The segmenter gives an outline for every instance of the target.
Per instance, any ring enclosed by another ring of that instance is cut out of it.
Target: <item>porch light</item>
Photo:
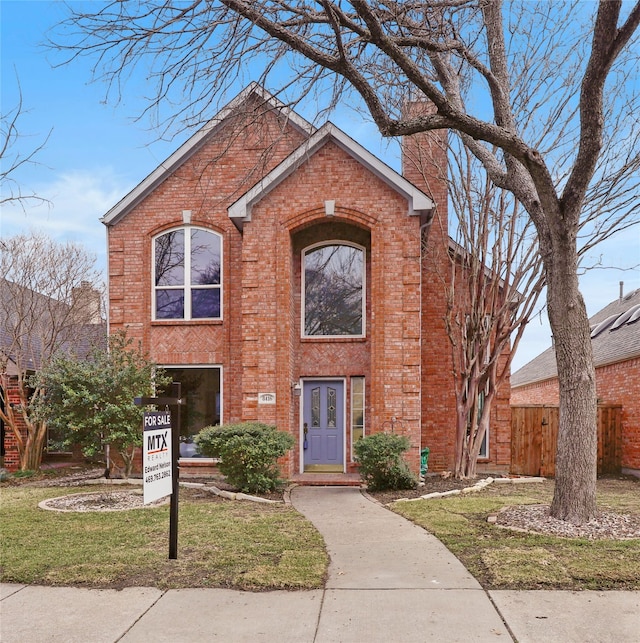
[[[300,384],[301,383],[294,383],[292,386],[294,396],[298,397],[301,396],[302,388]]]

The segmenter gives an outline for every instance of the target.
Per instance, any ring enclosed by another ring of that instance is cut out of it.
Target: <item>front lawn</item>
[[[65,487],[2,486],[0,490],[0,562],[3,582],[109,588],[131,586],[152,586],[160,588],[223,587],[253,590],[318,588],[323,586],[328,559],[321,536],[309,522],[292,508],[281,504],[272,505],[221,500],[210,493],[194,489],[180,489],[178,551],[178,560],[168,560],[169,506],[113,512],[62,513],[38,509],[41,500],[73,493],[104,491],[105,486]]]
[[[511,485],[492,485],[480,492],[434,500],[421,500],[409,502],[397,502],[391,505],[393,510],[422,526],[438,538],[455,554],[486,589],[537,589],[606,590],[611,589],[640,590],[640,539],[626,540],[595,540],[562,538],[512,531],[489,524],[486,518],[506,506],[528,504],[549,504],[553,491],[553,480],[542,483]],[[621,480],[602,480],[598,482],[598,504],[600,508],[640,516],[640,481],[631,479]]]

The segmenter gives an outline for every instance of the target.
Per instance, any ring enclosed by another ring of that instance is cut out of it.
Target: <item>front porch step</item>
[[[361,481],[359,473],[336,473],[318,472],[316,473],[303,473],[295,474],[290,480],[291,483],[305,486],[361,486]]]

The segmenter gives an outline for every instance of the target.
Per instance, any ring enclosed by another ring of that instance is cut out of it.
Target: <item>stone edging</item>
[[[473,486],[442,492],[434,492],[415,498],[400,498],[394,502],[410,502],[420,500],[437,499],[450,496],[463,495],[484,489],[491,484],[513,484],[537,482],[545,482],[546,478],[538,477],[497,478],[490,477],[477,481]],[[299,485],[293,484],[284,490],[282,501],[263,498],[239,492],[231,492],[217,488],[216,486],[202,483],[179,482],[180,486],[202,489],[220,497],[232,500],[240,500],[256,502],[266,504],[291,504],[290,495],[291,490]],[[110,479],[100,478],[86,481],[86,484],[142,484],[142,479]],[[377,501],[366,493],[366,488],[360,489],[369,499]]]
[[[231,492],[217,488],[213,485],[207,485],[203,483],[195,483],[181,482],[179,485],[192,488],[199,488],[205,491],[209,491],[215,495],[232,500],[243,500],[266,504],[282,504],[282,501],[273,500],[250,495],[239,492]]]
[[[179,485],[184,487],[199,488],[224,498],[234,500],[245,500],[268,504],[279,504],[281,501],[267,499],[238,492],[231,492],[219,489],[213,485],[209,485],[204,483],[199,483],[180,481]],[[143,480],[138,478],[120,479],[113,479],[99,478],[85,481],[82,484],[103,484],[107,485],[112,484],[118,485],[123,484],[143,485]]]
[[[100,512],[117,512],[127,510],[134,510],[159,507],[169,504],[170,500],[168,496],[155,501],[146,505],[141,505],[129,506],[125,508],[105,508],[94,510],[68,509],[67,508],[51,506],[49,503],[54,503],[58,501],[81,496],[90,496],[95,495],[100,492],[78,492],[80,493],[68,494],[43,500],[38,503],[38,508],[49,511],[54,511],[64,513]],[[142,491],[135,491],[134,494],[142,496]]]
[[[457,489],[444,492],[435,492],[423,495],[417,498],[401,498],[395,502],[410,502],[419,500],[434,499],[458,495],[463,495],[484,489],[492,483],[501,484],[514,484],[536,482],[544,482],[547,478],[539,477],[498,478],[489,477],[479,481],[472,486],[461,489]]]

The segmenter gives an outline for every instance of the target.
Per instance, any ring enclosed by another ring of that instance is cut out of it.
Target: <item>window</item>
[[[219,234],[199,228],[188,227],[176,229],[159,235],[154,241],[154,320],[170,319],[221,319],[222,251],[221,238]]]
[[[311,247],[303,252],[303,335],[307,337],[320,336],[364,336],[365,302],[365,252],[363,248],[351,245],[335,243]]]
[[[193,439],[204,427],[222,424],[222,371],[221,367],[177,367],[169,366],[164,369],[172,377],[173,381],[181,383],[181,393],[187,404],[180,406],[180,457],[200,457]],[[170,394],[170,388],[164,394]]]
[[[365,432],[364,416],[365,404],[365,377],[351,377],[351,432],[352,460],[354,459],[353,454],[353,445],[364,436]]]
[[[489,457],[488,445],[489,439],[489,427],[488,425],[480,448],[478,457],[482,459],[488,459]],[[479,392],[478,399],[478,420],[482,414],[484,407],[486,394],[484,390]]]

